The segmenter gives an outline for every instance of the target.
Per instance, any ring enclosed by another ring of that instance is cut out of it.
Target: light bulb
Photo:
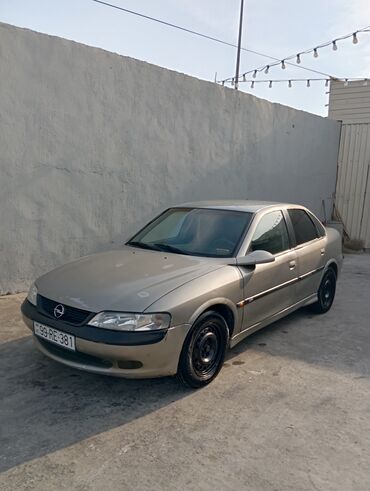
[[[253,75],[252,74],[253,78],[256,78],[257,74],[257,70],[254,70]]]
[[[354,43],[352,44],[357,44],[358,42],[357,34],[355,31],[352,36],[353,36],[352,42]]]
[[[317,58],[318,58],[319,55],[318,54],[317,48],[314,48],[314,57]]]
[[[268,74],[269,70],[269,65],[267,65],[264,71],[265,74]]]
[[[344,86],[348,86],[348,79],[345,79],[344,84]]]
[[[307,83],[307,87],[310,87],[310,81],[308,78]]]
[[[234,78],[232,78],[231,83],[232,86],[234,86]]]
[[[329,83],[329,79],[326,79],[325,86],[326,87],[328,87]]]
[[[335,52],[338,48],[336,42],[336,40],[335,40],[333,41],[332,42],[332,48]]]
[[[289,89],[290,88],[292,87],[292,83],[291,80],[289,80],[288,85]]]
[[[251,87],[253,90],[255,82],[253,81],[252,80],[250,88]]]
[[[281,68],[284,69],[286,68],[285,63],[285,62],[283,59],[281,62]]]
[[[246,82],[246,74],[243,74],[243,82]]]
[[[297,54],[296,63],[298,64],[302,63],[301,62],[300,54]]]
[[[269,84],[269,88],[272,88],[272,81],[270,81]]]

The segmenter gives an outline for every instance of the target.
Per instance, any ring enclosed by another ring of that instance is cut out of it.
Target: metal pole
[[[240,62],[241,48],[242,34],[243,16],[244,4],[244,0],[241,0],[240,18],[239,27],[239,34],[238,43],[237,54],[236,69],[235,80],[235,84],[234,86],[237,91],[238,87],[239,76]]]

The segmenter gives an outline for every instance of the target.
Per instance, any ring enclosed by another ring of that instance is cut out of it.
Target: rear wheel
[[[312,309],[315,313],[320,314],[325,313],[330,310],[334,300],[336,289],[336,275],[333,269],[329,268],[325,273],[322,279],[318,292],[318,299],[316,303],[312,305]]]
[[[183,384],[195,388],[200,388],[210,383],[218,374],[223,364],[228,342],[229,333],[225,319],[216,312],[211,311],[205,313],[195,322],[184,343],[180,358],[178,369],[178,377]]]

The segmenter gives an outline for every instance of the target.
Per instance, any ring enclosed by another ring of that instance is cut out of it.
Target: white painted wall
[[[330,209],[330,201],[335,185],[339,132],[339,123],[263,100],[139,61],[65,40],[6,25],[0,25],[0,292],[24,290],[32,279],[48,269],[110,243],[120,234],[129,235],[140,225],[168,205],[185,201],[216,198],[250,198],[299,202],[307,205],[320,215],[322,199]]]

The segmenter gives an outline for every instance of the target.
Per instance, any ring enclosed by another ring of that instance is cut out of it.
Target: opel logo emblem
[[[60,304],[59,304],[55,306],[54,311],[54,315],[56,318],[60,318],[64,314],[65,310],[64,306]]]

